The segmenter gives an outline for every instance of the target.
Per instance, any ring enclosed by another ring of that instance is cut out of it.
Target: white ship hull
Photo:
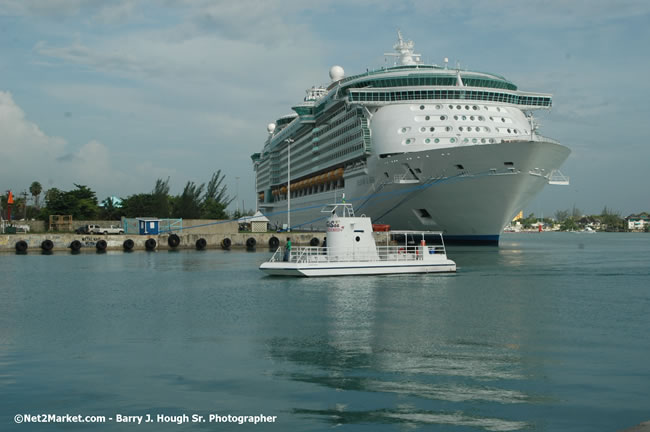
[[[362,265],[358,263],[338,263],[334,265],[330,263],[316,264],[308,265],[292,263],[265,263],[261,265],[260,269],[270,275],[279,276],[292,276],[315,277],[338,276],[373,275],[400,274],[437,273],[448,273],[456,271],[456,264],[449,260],[445,260],[445,263],[434,264],[408,263],[401,261],[374,263],[365,263]]]
[[[472,145],[399,154],[384,158],[370,157],[365,165],[355,170],[346,171],[344,188],[291,199],[291,226],[293,230],[324,230],[324,219],[319,209],[345,192],[346,200],[354,204],[358,213],[365,213],[376,223],[388,224],[395,229],[438,230],[444,233],[446,241],[497,243],[503,228],[517,212],[534,198],[548,182],[548,176],[562,164],[571,151],[564,146],[545,141],[520,141],[492,144]],[[272,222],[280,226],[287,224],[287,201],[265,204],[262,209]]]

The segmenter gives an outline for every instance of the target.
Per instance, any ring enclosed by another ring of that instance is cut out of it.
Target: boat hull
[[[315,277],[338,276],[371,275],[404,274],[431,273],[447,273],[456,271],[456,264],[450,260],[445,260],[445,262],[439,263],[405,263],[402,261],[374,263],[318,263],[312,264],[277,262],[268,262],[261,265],[260,269],[270,275],[279,276]]]
[[[446,242],[497,244],[502,230],[520,210],[534,198],[548,182],[548,175],[560,167],[571,152],[568,148],[556,143],[541,141],[520,141],[456,147],[398,154],[387,157],[370,156],[360,169],[346,171],[344,188],[291,199],[291,227],[295,230],[322,230],[326,219],[319,213],[320,207],[345,194],[348,202],[353,202],[358,214],[364,213],[372,218],[374,223],[389,224],[392,229],[442,231]],[[271,221],[279,226],[287,223],[285,200],[264,205],[263,209]]]

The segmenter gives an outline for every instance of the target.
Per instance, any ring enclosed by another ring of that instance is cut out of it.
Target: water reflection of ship
[[[539,399],[515,387],[528,374],[516,344],[497,344],[489,341],[477,342],[473,336],[463,334],[467,329],[457,327],[458,319],[452,318],[456,293],[446,287],[446,278],[437,278],[434,286],[416,286],[423,281],[415,276],[407,294],[390,282],[361,278],[352,286],[334,281],[327,287],[326,320],[314,338],[314,333],[269,341],[269,354],[273,359],[287,362],[289,368],[277,370],[276,374],[284,378],[334,390],[336,402],[322,409],[295,407],[294,414],[315,417],[335,424],[358,423],[400,423],[457,425],[495,431],[520,429],[530,425],[520,419],[509,419],[512,413],[508,408],[514,404],[533,403]],[[359,392],[375,394],[369,399],[380,404],[374,409],[358,410],[359,406],[368,406],[367,398],[359,400]],[[489,319],[503,320],[502,311],[495,311]],[[507,340],[509,335],[496,335],[492,340]],[[285,334],[300,334],[293,330]]]

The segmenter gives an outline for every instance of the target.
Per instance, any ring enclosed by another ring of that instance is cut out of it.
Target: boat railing
[[[353,251],[341,253],[326,247],[298,247],[292,248],[287,258],[288,262],[296,263],[341,262],[366,262],[389,261],[414,261],[423,260],[425,254],[446,254],[444,245],[427,245],[425,246],[377,246],[375,251],[369,250]],[[284,250],[280,246],[269,261],[280,261],[284,260],[285,256]]]

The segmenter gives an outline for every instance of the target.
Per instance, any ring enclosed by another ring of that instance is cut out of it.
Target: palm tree
[[[40,183],[38,181],[34,181],[29,188],[30,192],[34,198],[35,202],[35,207],[38,208],[39,206],[39,196],[42,191],[42,187]]]

